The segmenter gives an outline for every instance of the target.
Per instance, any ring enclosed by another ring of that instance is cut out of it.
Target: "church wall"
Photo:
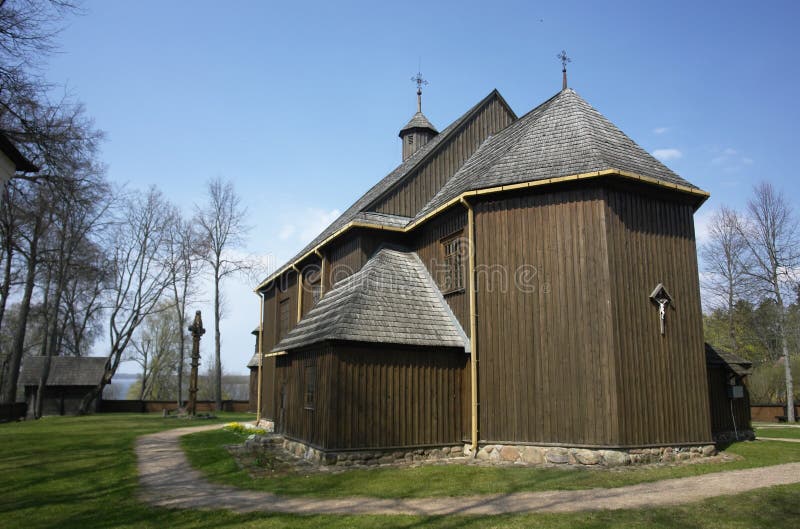
[[[698,271],[692,205],[665,191],[619,183],[607,189],[606,224],[610,264],[615,359],[621,442],[634,445],[710,441],[711,436]],[[666,311],[665,334],[661,335],[658,307],[648,298],[658,283],[663,283],[674,302]]]
[[[462,443],[469,423],[464,413],[465,386],[464,377],[468,356],[454,349],[425,349],[386,345],[322,344],[277,357],[277,386],[284,389],[283,410],[276,413],[276,429],[287,437],[324,450],[353,450],[419,446],[441,446]],[[316,396],[313,407],[305,406],[306,377],[310,366],[315,368]]]
[[[611,352],[610,289],[605,241],[603,192],[597,185],[583,183],[579,186],[549,187],[544,191],[513,196],[504,195],[475,204],[477,308],[477,337],[479,361],[479,436],[481,442],[566,444],[573,446],[613,446],[619,444],[614,362]]]

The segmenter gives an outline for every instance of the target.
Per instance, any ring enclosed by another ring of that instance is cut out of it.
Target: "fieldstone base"
[[[713,439],[716,444],[728,444],[737,441],[750,441],[755,440],[756,436],[753,430],[741,430],[737,432],[733,431],[719,432],[713,434]]]
[[[475,456],[476,462],[540,466],[586,466],[617,467],[629,465],[680,462],[715,456],[717,451],[714,445],[645,448],[624,450],[571,448],[546,446],[489,444],[481,446]],[[337,452],[323,451],[298,441],[290,440],[274,434],[268,434],[263,436],[253,435],[245,442],[245,448],[252,451],[261,448],[280,448],[295,458],[319,465],[342,467],[364,467],[394,464],[411,464],[429,461],[458,460],[472,460],[469,445],[457,445],[428,448]]]
[[[592,449],[521,445],[491,445],[480,446],[475,458],[482,461],[532,465],[550,465],[597,466],[614,467],[637,464],[665,463],[690,460],[713,456],[717,453],[714,445],[678,447],[663,447],[619,450],[607,449]],[[464,448],[465,455],[471,455],[469,447]]]

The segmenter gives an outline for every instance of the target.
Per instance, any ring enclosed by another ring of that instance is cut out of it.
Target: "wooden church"
[[[403,161],[361,197],[311,243],[256,288],[261,300],[260,353],[250,365],[259,372],[258,412],[286,437],[323,453],[462,445],[470,452],[491,444],[576,447],[621,450],[708,445],[712,441],[693,214],[710,195],[674,173],[624,134],[565,83],[561,92],[519,117],[495,89],[441,132],[423,115],[419,88],[417,114],[399,131]]]

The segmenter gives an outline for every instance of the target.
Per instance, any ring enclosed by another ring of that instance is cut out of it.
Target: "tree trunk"
[[[2,328],[2,323],[10,289],[13,253],[13,247],[9,239],[6,243],[3,272],[3,281],[1,286],[0,284],[0,295],[2,298],[0,301],[0,328]]]
[[[20,314],[12,349],[9,355],[7,378],[2,397],[2,402],[12,405],[16,400],[16,392],[26,333],[32,295],[35,281],[39,238],[41,223],[38,216],[30,244],[23,297],[20,306]]]
[[[221,356],[220,312],[219,285],[219,270],[215,271],[215,294],[214,299],[215,321],[215,387],[216,411],[221,411],[222,407],[222,386],[221,379],[222,375]]]
[[[786,311],[780,294],[778,291],[777,301],[779,312],[779,329],[781,337],[782,347],[782,355],[784,363],[785,388],[786,392],[786,411],[787,421],[790,423],[796,422],[793,389],[793,381],[787,336]]]
[[[48,323],[48,329],[46,337],[46,353],[43,368],[37,389],[35,403],[34,418],[38,419],[42,416],[43,401],[46,388],[46,384],[50,371],[52,358],[55,352],[58,341],[58,321],[59,309],[64,286],[64,273],[61,269],[56,283],[55,298],[53,305],[53,312]]]
[[[737,354],[737,343],[735,334],[734,313],[734,296],[733,287],[731,284],[729,288],[728,299],[728,312],[729,336],[731,341],[731,345],[732,353]]]

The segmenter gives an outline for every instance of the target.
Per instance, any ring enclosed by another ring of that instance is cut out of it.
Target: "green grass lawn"
[[[755,431],[757,437],[772,438],[779,438],[800,439],[800,428],[793,428],[789,427],[781,428],[756,428]]]
[[[187,425],[184,421],[163,418],[159,415],[106,414],[79,418],[47,418],[43,420],[0,425],[0,528],[66,528],[89,529],[112,528],[210,528],[214,527],[275,528],[432,528],[437,529],[510,527],[517,528],[593,528],[612,527],[665,528],[730,527],[734,528],[767,527],[771,529],[795,528],[800,514],[800,485],[779,487],[667,509],[655,509],[563,515],[536,515],[491,517],[341,516],[238,515],[220,511],[177,511],[148,507],[137,500],[138,481],[136,477],[133,441],[139,435]],[[249,416],[222,414],[225,421],[245,419]],[[450,480],[461,480],[464,476],[451,476]]]
[[[656,480],[697,475],[713,472],[800,461],[800,444],[745,442],[731,445],[726,452],[742,456],[741,460],[731,462],[658,467],[630,467],[617,470],[573,468],[536,468],[513,466],[430,465],[413,468],[383,468],[332,473],[281,476],[258,479],[251,478],[246,471],[240,470],[223,445],[242,443],[243,435],[221,430],[216,430],[183,436],[181,443],[192,465],[206,474],[210,480],[245,488],[272,492],[284,495],[303,495],[321,497],[350,496],[370,496],[384,498],[445,496],[551,490],[566,490],[617,487]]]

